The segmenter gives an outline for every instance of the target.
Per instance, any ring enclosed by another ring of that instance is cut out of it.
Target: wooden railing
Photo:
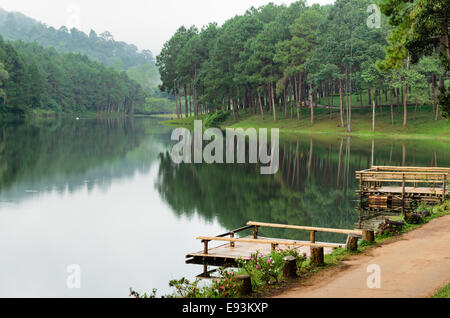
[[[442,193],[439,192],[443,200],[445,199],[450,173],[450,168],[437,168],[415,167],[401,167],[379,166],[375,166],[370,169],[356,172],[356,178],[360,180],[360,190],[361,194],[369,189],[375,189],[380,188],[386,183],[402,185],[402,197],[405,197],[407,184],[412,184],[413,188],[417,188],[419,184],[426,184],[431,189],[442,189]],[[438,195],[437,190],[435,195]]]
[[[311,227],[291,225],[274,224],[268,223],[254,222],[250,221],[246,225],[254,227],[254,238],[257,239],[258,237],[258,231],[260,227],[264,227],[284,229],[301,230],[310,232],[310,240],[313,245],[316,241],[315,236],[317,232],[322,232],[342,234],[351,235],[357,235],[361,236],[364,232],[360,230],[353,230],[337,229],[327,228]]]
[[[369,170],[378,171],[388,171],[409,172],[422,172],[441,173],[450,173],[450,168],[438,167],[406,167],[386,166],[374,166]]]
[[[336,229],[288,225],[255,222],[249,221],[247,226],[215,237],[197,237],[197,240],[201,240],[204,245],[203,255],[208,255],[209,243],[213,241],[222,242],[229,242],[231,247],[235,247],[235,243],[243,243],[266,244],[271,245],[273,250],[275,250],[277,246],[281,245],[290,246],[311,246],[327,248],[336,248],[345,246],[345,244],[327,243],[316,243],[316,232],[322,232],[344,234],[350,237],[363,237],[364,240],[373,241],[373,231]],[[282,229],[302,230],[310,232],[310,242],[302,242],[279,239],[258,239],[259,227],[277,228]],[[253,239],[247,238],[236,238],[235,234],[249,229],[253,229]]]

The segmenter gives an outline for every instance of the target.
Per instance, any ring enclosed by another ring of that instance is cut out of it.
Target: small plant
[[[187,279],[183,277],[179,280],[173,280],[169,282],[169,286],[173,288],[175,288],[175,294],[172,296],[175,298],[201,298],[202,294],[202,290],[198,288],[199,280],[197,280],[192,283]]]
[[[307,253],[300,253],[298,250],[298,249],[288,247],[290,248],[283,250],[276,251],[281,255],[282,259],[283,258],[287,256],[292,256],[296,258],[297,267],[300,268],[301,268],[303,263],[308,259],[308,257]]]
[[[208,116],[204,121],[205,127],[218,127],[222,123],[228,119],[231,113],[230,111],[228,111],[220,110]]]
[[[219,269],[220,278],[213,278],[213,284],[205,290],[209,296],[209,298],[234,298],[238,297],[238,292],[242,284],[242,282],[237,281],[236,277],[236,273],[232,271],[228,271],[224,268]]]
[[[266,256],[259,252],[253,254],[247,259],[238,260],[238,264],[252,279],[252,285],[256,288],[260,287],[265,284],[279,283],[281,277],[284,264],[282,259],[287,256],[294,256],[297,262],[297,266],[299,269],[307,258],[307,255],[299,253],[297,249],[287,249],[285,250],[278,250],[271,253],[270,255]]]
[[[137,299],[151,299],[156,298],[157,289],[153,289],[151,293],[149,294],[145,293],[141,295],[141,294],[131,288],[130,289],[130,297],[134,297]]]

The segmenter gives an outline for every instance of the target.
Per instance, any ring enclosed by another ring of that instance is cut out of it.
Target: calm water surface
[[[368,139],[300,136],[282,138],[280,148],[280,170],[275,176],[261,176],[256,165],[174,165],[166,152],[174,144],[170,140],[171,128],[160,125],[157,119],[137,118],[133,119],[45,120],[34,122],[13,121],[0,124],[0,268],[0,297],[127,297],[129,287],[145,292],[157,287],[160,294],[169,293],[168,280],[184,277],[192,278],[203,270],[197,266],[184,264],[186,253],[202,250],[202,246],[194,237],[201,235],[213,236],[242,226],[249,220],[267,222],[341,228],[353,228],[358,220],[355,171],[367,168],[372,162],[379,165],[450,166],[450,143],[441,141],[394,140],[378,139],[373,142]],[[67,289],[67,266],[77,264],[81,269],[81,289]],[[308,233],[272,229],[263,231],[262,235],[292,239],[308,239]],[[323,233],[317,240],[342,242],[346,237]]]

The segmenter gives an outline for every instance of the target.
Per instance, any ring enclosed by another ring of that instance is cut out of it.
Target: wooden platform
[[[204,250],[186,255],[186,263],[193,264],[217,266],[235,265],[237,259],[247,259],[256,253],[260,253],[266,256],[270,254],[275,250],[295,249],[300,253],[304,253],[311,256],[311,247],[322,247],[325,255],[331,253],[334,249],[347,246],[345,244],[322,242],[316,242],[316,232],[323,232],[346,235],[350,238],[361,238],[364,234],[362,230],[356,229],[351,230],[313,227],[253,222],[248,222],[247,226],[230,232],[213,237],[197,237],[204,245]],[[283,239],[259,237],[258,232],[260,227],[287,229],[310,232],[310,241],[298,241]],[[237,239],[236,234],[253,228],[253,236],[248,236]],[[208,246],[212,242],[224,242],[226,243],[215,247]]]
[[[186,262],[190,264],[197,264],[201,265],[206,264],[220,266],[224,264],[233,264],[238,259],[248,259],[252,254],[261,253],[265,256],[270,255],[272,251],[271,245],[264,243],[251,243],[243,242],[241,243],[235,243],[235,247],[231,247],[230,244],[225,244],[214,247],[208,248],[208,254],[205,254],[201,251],[186,255],[187,260]],[[310,250],[310,246],[305,246],[312,243],[304,241],[291,241],[294,246],[280,245],[278,246],[278,250],[284,250],[290,248],[295,249],[301,253],[305,253],[309,256],[311,254]],[[336,248],[345,247],[345,244],[331,243],[325,243],[317,242],[317,245],[334,245],[334,247],[324,247],[324,253],[329,254]],[[263,241],[268,240],[275,242],[285,242],[290,240],[275,239],[260,237],[259,239]],[[243,239],[253,239],[253,236],[243,237]],[[307,244],[304,246],[295,246],[295,244]]]
[[[412,195],[412,196],[416,195],[421,196],[443,196],[443,188],[421,187],[405,187],[405,195]],[[387,194],[402,195],[403,191],[403,187],[387,186],[383,186],[378,188],[372,189],[366,189],[366,192],[373,194]],[[448,195],[450,191],[446,190],[445,194]]]
[[[420,167],[389,167],[375,166],[370,169],[356,172],[356,178],[360,180],[360,186],[358,192],[362,202],[364,198],[368,198],[371,205],[383,205],[387,203],[389,205],[398,205],[398,200],[403,205],[411,200],[422,201],[425,203],[437,203],[442,202],[449,196],[448,186],[448,182],[450,178],[450,168],[444,168],[438,167],[434,168]]]

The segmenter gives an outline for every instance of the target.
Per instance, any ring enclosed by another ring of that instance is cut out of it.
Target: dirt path
[[[321,272],[304,282],[299,286],[286,291],[277,297],[288,298],[417,298],[425,298],[434,295],[436,291],[450,283],[450,215],[434,220],[420,228],[404,235],[395,241],[369,251],[367,255],[355,256],[344,262],[342,266]],[[381,289],[369,289],[366,282],[371,274],[367,272],[368,266],[374,264],[379,265],[381,270]]]

